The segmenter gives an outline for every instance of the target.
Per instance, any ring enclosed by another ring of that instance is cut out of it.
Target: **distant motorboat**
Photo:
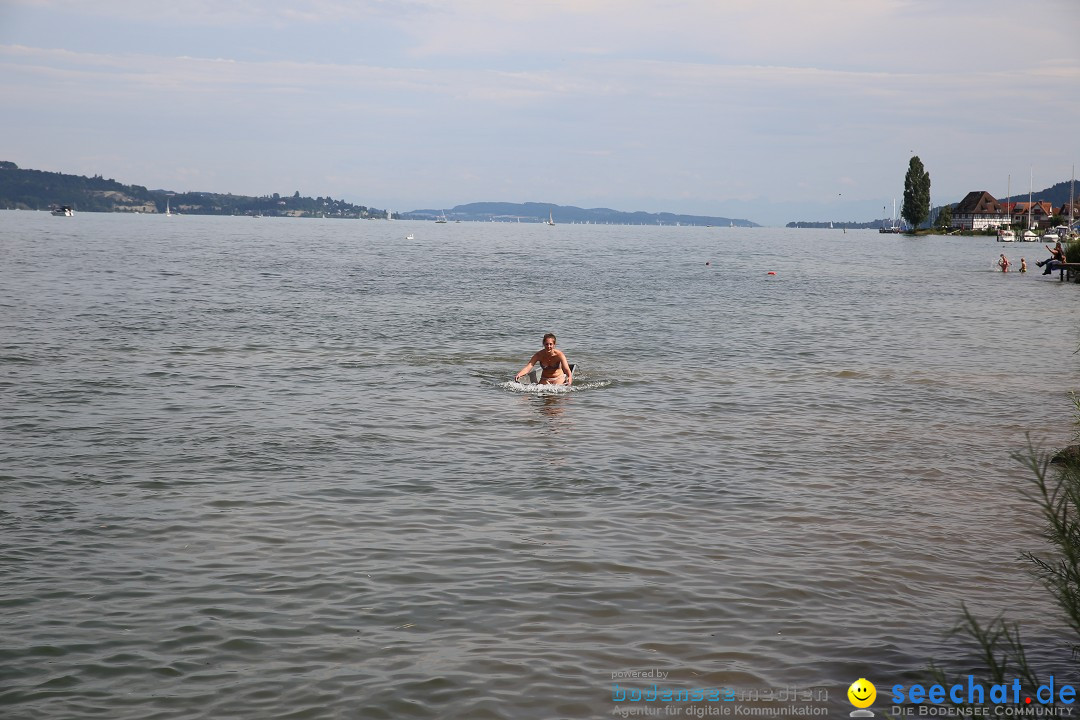
[[[406,235],[406,240],[413,240],[415,239],[414,234],[410,233],[411,234]]]
[[[1021,238],[1022,242],[1039,242],[1040,238],[1038,234],[1034,231],[1030,229],[1024,231]]]
[[[1016,242],[1016,232],[1010,228],[999,228],[997,238],[998,242]]]
[[[69,206],[64,205],[64,206],[53,207],[51,210],[51,214],[54,216],[73,216],[73,208]]]

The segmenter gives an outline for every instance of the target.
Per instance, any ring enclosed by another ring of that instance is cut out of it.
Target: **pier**
[[[1059,271],[1059,281],[1069,281],[1080,282],[1080,263],[1074,262],[1066,262],[1064,263],[1058,263],[1054,269]]]

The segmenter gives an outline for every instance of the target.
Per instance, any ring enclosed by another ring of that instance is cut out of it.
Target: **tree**
[[[952,209],[950,205],[945,205],[940,210],[936,219],[936,227],[940,229],[946,229],[952,226]]]
[[[901,216],[905,219],[913,230],[923,223],[929,217],[930,209],[930,178],[918,156],[913,156],[909,163],[909,168],[905,177],[904,199]]]

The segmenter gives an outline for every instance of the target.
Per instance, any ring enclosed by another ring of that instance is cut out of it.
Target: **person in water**
[[[520,380],[520,378],[529,373],[535,363],[539,363],[542,369],[540,384],[571,385],[573,380],[569,364],[564,353],[556,348],[556,337],[553,333],[544,334],[542,342],[543,349],[535,353],[524,367],[515,375],[515,380]]]
[[[1025,258],[1022,257],[1020,260],[1020,265],[1019,272],[1022,273],[1026,273],[1027,271],[1027,267],[1026,263]]]
[[[1007,272],[1010,265],[1010,263],[1003,253],[1002,253],[998,262],[998,266],[1000,267],[1002,272]]]

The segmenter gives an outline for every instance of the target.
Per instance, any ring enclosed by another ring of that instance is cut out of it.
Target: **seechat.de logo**
[[[860,678],[849,686],[847,695],[850,702],[857,709],[848,714],[851,717],[874,717],[874,713],[870,710],[866,709],[873,705],[876,698],[876,688],[872,683],[864,678]]]

